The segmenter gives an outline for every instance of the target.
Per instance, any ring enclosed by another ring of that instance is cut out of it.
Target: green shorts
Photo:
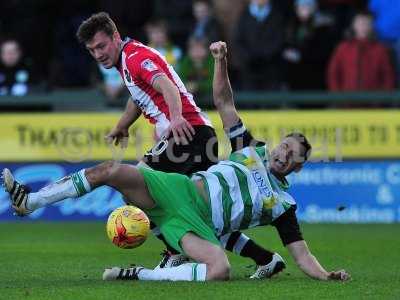
[[[138,169],[143,176],[150,194],[157,205],[152,209],[144,211],[149,217],[159,228],[164,237],[170,246],[183,253],[180,242],[185,233],[192,232],[201,238],[219,246],[221,242],[216,238],[211,216],[211,210],[199,193],[195,185],[187,176],[175,173],[166,173],[142,167]]]

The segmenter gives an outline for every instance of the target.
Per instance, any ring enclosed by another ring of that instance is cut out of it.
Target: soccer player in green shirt
[[[234,105],[232,93],[227,72],[226,45],[223,41],[211,44],[210,49],[215,61],[213,88],[214,101],[232,145],[232,153],[228,160],[221,161],[207,170],[193,174],[191,178],[181,174],[160,172],[147,168],[139,168],[124,164],[117,165],[113,162],[106,162],[91,168],[84,169],[47,186],[35,193],[30,193],[28,189],[16,181],[8,169],[3,170],[4,184],[11,197],[13,208],[17,213],[25,215],[40,207],[68,198],[79,197],[102,185],[113,187],[124,195],[126,201],[142,209],[159,228],[169,244],[192,259],[194,263],[186,263],[176,267],[151,269],[140,267],[123,268],[117,267],[106,269],[103,274],[103,280],[181,280],[188,281],[227,280],[230,276],[230,266],[219,238],[231,232],[243,229],[271,224],[276,227],[283,243],[301,270],[310,277],[322,280],[346,280],[350,278],[349,274],[343,270],[329,272],[324,269],[310,251],[301,234],[295,213],[296,207],[295,200],[287,192],[288,184],[284,176],[300,170],[310,154],[311,147],[304,136],[300,134],[291,134],[285,137],[278,146],[269,152],[265,144],[254,139],[241,121]],[[279,272],[284,266],[283,260],[278,254],[274,254],[271,269],[265,272]]]

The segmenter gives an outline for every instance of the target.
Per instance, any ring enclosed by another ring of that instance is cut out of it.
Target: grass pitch
[[[262,245],[279,252],[286,260],[287,266],[284,272],[271,280],[253,281],[246,278],[254,271],[246,266],[253,264],[250,260],[230,255],[233,279],[229,282],[204,283],[164,282],[102,282],[101,277],[104,266],[125,265],[134,263],[153,268],[160,259],[161,243],[152,237],[138,249],[128,250],[119,249],[108,242],[103,223],[0,223],[0,299],[167,299],[338,299],[400,299],[400,225],[302,225],[303,233],[313,253],[328,270],[344,268],[350,272],[353,277],[352,281],[344,283],[332,282],[321,282],[309,279],[294,265],[286,250],[281,244],[274,229],[266,227],[250,230],[246,233]]]

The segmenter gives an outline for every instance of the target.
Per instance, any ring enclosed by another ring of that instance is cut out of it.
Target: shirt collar
[[[284,177],[283,177],[280,179],[275,176],[271,171],[270,173],[274,180],[282,190],[287,191],[289,189],[290,185],[286,178]]]
[[[122,53],[123,50],[128,43],[132,41],[132,39],[128,37],[127,37],[123,40],[122,41],[120,47],[120,52],[118,61],[116,65],[117,68],[120,68],[121,67]]]

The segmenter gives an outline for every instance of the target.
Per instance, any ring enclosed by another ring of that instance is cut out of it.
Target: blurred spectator
[[[144,30],[144,26],[152,17],[154,13],[154,1],[152,0],[141,1],[123,0],[118,0],[118,2],[107,0],[100,0],[100,6],[99,11],[105,11],[110,14],[111,18],[118,24],[118,30],[122,37],[128,36],[136,40],[144,41],[146,36]]]
[[[229,43],[232,36],[231,36],[235,28],[235,24],[236,24],[243,10],[247,5],[246,1],[240,0],[213,0],[214,14],[217,19],[221,25],[222,33]]]
[[[279,10],[285,19],[290,19],[294,17],[294,0],[272,0],[272,4]],[[216,0],[218,1],[220,0]]]
[[[168,63],[175,67],[179,61],[182,57],[182,52],[180,48],[171,43],[169,39],[168,34],[166,23],[163,21],[154,21],[146,24],[146,31],[148,39],[148,45],[153,48],[160,52],[166,59]]]
[[[234,42],[234,37],[238,21],[241,15],[248,5],[248,1],[240,0],[213,0],[214,15],[219,22],[222,32],[223,40],[227,42],[231,49],[231,55],[229,59],[229,72],[230,78],[232,85],[237,88],[241,88],[241,75],[239,71],[240,61],[240,57],[235,52]]]
[[[175,43],[182,49],[186,47],[186,44],[191,32],[193,22],[192,7],[192,0],[154,0],[154,5],[155,13],[153,17],[155,19],[161,19],[168,20],[168,29],[169,35],[171,39]]]
[[[330,91],[345,91],[368,90],[390,90],[394,88],[394,72],[387,49],[380,43],[373,38],[372,21],[372,16],[366,13],[359,13],[354,17],[352,25],[352,37],[348,40],[341,42],[335,51],[330,62],[328,72],[328,83]]]
[[[57,18],[61,10],[58,7],[58,1],[46,0],[12,0],[8,1],[0,1],[0,38],[5,36],[15,38],[19,43],[24,51],[24,56],[32,60],[35,67],[35,78],[42,79],[48,77],[49,66],[54,53],[53,42],[54,22]]]
[[[335,21],[335,32],[338,39],[343,39],[343,34],[349,26],[355,14],[359,11],[365,10],[367,0],[319,0],[319,6],[322,11],[326,11],[334,15]]]
[[[128,95],[125,85],[117,69],[115,68],[106,69],[101,65],[99,63],[98,67],[102,78],[101,89],[107,97],[107,101],[108,105],[113,106],[121,106],[121,102],[125,103]],[[125,99],[121,99],[125,93],[126,95]]]
[[[377,34],[378,38],[392,48],[394,52],[395,56],[398,81],[400,84],[400,1],[384,0],[369,0],[369,8],[375,17],[375,27]]]
[[[207,43],[211,43],[217,41],[221,39],[221,31],[220,26],[218,22],[214,17],[213,12],[213,8],[208,0],[195,0],[193,3],[193,13],[195,20],[192,36],[198,39],[203,39],[207,40]]]
[[[325,77],[326,67],[335,43],[333,28],[334,22],[333,18],[318,11],[316,0],[296,0],[295,4],[295,9],[296,15],[290,23],[288,29],[287,46],[283,54],[288,66],[287,73],[287,79],[290,89],[297,90],[326,90]]]
[[[271,4],[270,0],[251,0],[249,4],[243,12],[238,22],[234,40],[234,46],[242,78],[242,89],[254,89],[258,90],[265,89],[281,89],[283,84],[283,62],[281,56],[284,44],[285,28],[282,16],[279,11]]]
[[[211,97],[213,73],[213,60],[208,51],[208,42],[204,39],[200,39],[193,37],[188,41],[188,54],[183,58],[179,67],[179,71],[181,78],[188,90],[196,96],[196,98],[207,98]]]
[[[88,52],[77,41],[75,34],[80,24],[97,9],[92,0],[87,0],[83,1],[77,0],[70,0],[67,2],[60,1],[58,4],[60,11],[54,28],[55,56],[55,60],[52,67],[52,72],[50,78],[52,87],[89,87],[92,83],[92,77],[95,66]]]
[[[17,41],[12,39],[4,41],[1,45],[0,54],[1,61],[0,62],[0,96],[5,95],[22,96],[27,94],[30,89],[30,85],[32,81],[32,71],[23,57],[22,49]]]

